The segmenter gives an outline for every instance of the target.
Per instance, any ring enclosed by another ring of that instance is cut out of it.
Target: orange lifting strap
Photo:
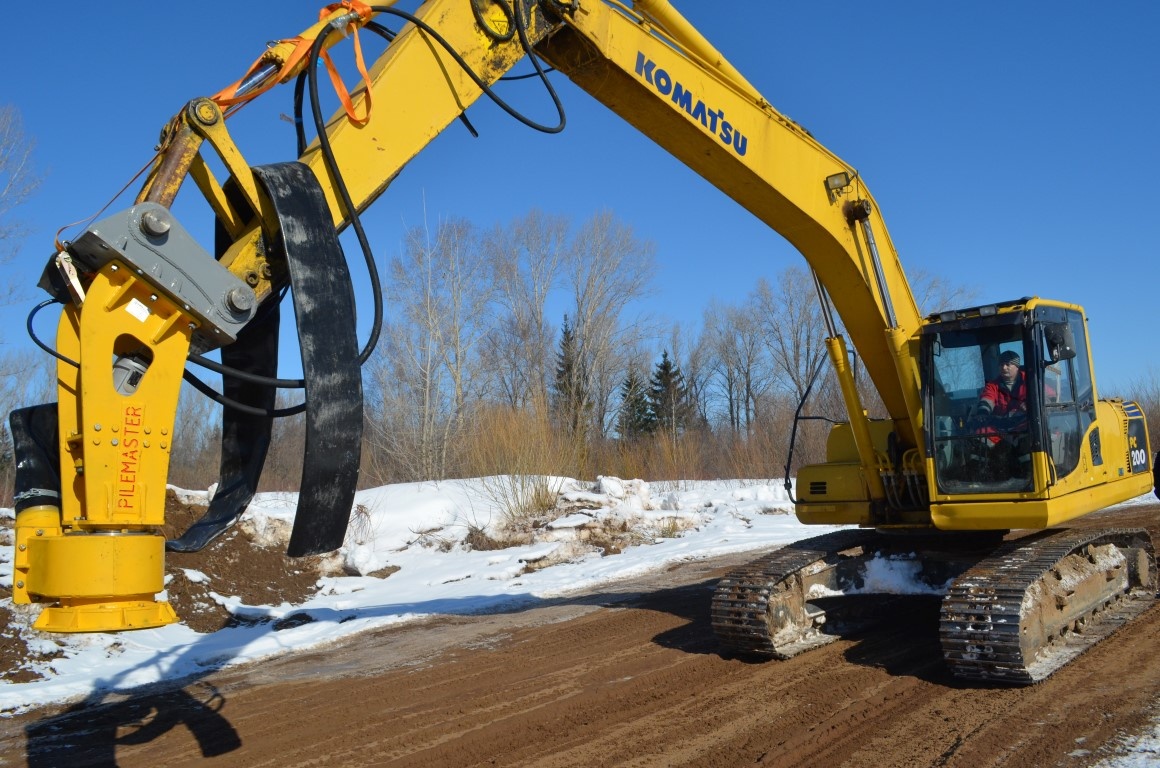
[[[287,80],[295,74],[320,33],[330,30],[324,22],[343,10],[354,12],[360,17],[358,23],[353,21],[348,24],[348,31],[353,31],[353,37],[356,65],[364,83],[369,81],[358,33],[359,27],[368,22],[374,16],[370,6],[356,0],[343,0],[343,2],[329,4],[319,12],[319,24],[295,38],[282,40],[257,59],[239,80],[215,94],[211,99],[226,111],[226,117],[235,110],[227,108],[240,106],[268,90],[276,84]],[[369,118],[371,106],[371,93],[369,89],[364,91],[366,103],[365,113],[361,118],[357,116],[349,93],[327,51],[323,50],[321,56],[324,61],[333,86],[349,119],[359,125],[365,124]],[[277,74],[266,79],[260,87],[241,96],[236,95],[241,83],[270,61],[281,64]],[[279,48],[288,48],[291,52],[281,60],[276,52]]]

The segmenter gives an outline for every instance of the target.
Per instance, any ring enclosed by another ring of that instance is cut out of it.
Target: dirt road
[[[206,765],[283,766],[689,766],[1083,766],[1092,764],[1121,734],[1140,732],[1154,715],[1160,684],[1160,605],[1040,685],[1028,688],[977,688],[955,682],[943,669],[937,640],[938,598],[908,598],[889,608],[889,623],[788,661],[755,663],[719,656],[707,614],[713,583],[736,560],[693,563],[597,594],[502,614],[441,620],[380,632],[318,653],[210,675],[174,692],[150,694],[69,713],[36,713],[0,722],[0,766],[103,765],[139,766]],[[1091,515],[1083,525],[1147,526],[1160,541],[1160,505]]]

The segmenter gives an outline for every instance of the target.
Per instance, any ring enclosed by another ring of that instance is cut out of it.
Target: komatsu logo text
[[[732,148],[738,156],[744,156],[747,148],[747,138],[739,130],[726,120],[724,111],[708,106],[680,83],[674,80],[666,70],[657,67],[655,62],[646,58],[642,52],[638,52],[635,70],[636,74],[649,84],[662,96],[668,96],[693,119],[698,121],[725,145]]]

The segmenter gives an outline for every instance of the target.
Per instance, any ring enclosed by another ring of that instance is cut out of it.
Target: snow
[[[320,577],[316,595],[300,605],[245,605],[237,597],[210,592],[214,599],[237,617],[266,620],[263,624],[237,626],[202,635],[181,624],[122,633],[54,634],[27,632],[43,649],[62,653],[36,669],[45,679],[27,683],[0,683],[0,715],[11,715],[45,705],[66,703],[95,695],[120,693],[139,686],[204,674],[209,669],[244,664],[277,655],[312,649],[370,629],[440,614],[467,614],[506,609],[591,588],[665,568],[668,564],[744,551],[769,549],[832,529],[798,524],[781,480],[659,483],[603,477],[585,486],[567,478],[549,478],[566,511],[541,532],[551,540],[491,551],[473,551],[460,545],[441,547],[432,543],[461,541],[470,528],[497,533],[504,517],[493,492],[495,478],[400,484],[358,492],[355,499],[355,514],[335,570],[360,575]],[[238,522],[260,543],[285,547],[294,516],[296,493],[259,493]],[[578,530],[602,521],[625,522],[641,533],[640,544],[606,557],[577,542]],[[0,548],[0,583],[11,588],[13,577],[11,546]],[[305,616],[312,620],[273,632],[270,621]],[[210,493],[173,489],[185,502],[204,503]],[[205,573],[186,568],[188,579],[214,587]],[[31,622],[39,606],[15,606],[16,612]],[[366,576],[388,566],[398,568],[387,578]]]
[[[125,692],[140,686],[204,675],[207,671],[316,648],[371,629],[439,614],[472,614],[516,607],[664,569],[671,564],[754,550],[767,550],[836,529],[798,524],[781,480],[654,483],[603,477],[588,487],[566,478],[550,479],[565,508],[581,503],[585,510],[563,513],[549,527],[562,538],[492,551],[432,547],[430,537],[461,540],[469,525],[488,532],[498,531],[503,512],[487,489],[488,479],[398,484],[357,493],[356,516],[338,557],[346,572],[363,575],[321,577],[316,595],[300,605],[245,605],[235,596],[211,594],[234,615],[268,621],[200,634],[181,624],[122,633],[53,634],[26,632],[41,651],[62,653],[37,669],[45,679],[27,683],[0,682],[0,716],[9,716],[42,706]],[[239,520],[254,536],[285,546],[294,515],[296,495],[292,493],[259,493]],[[575,530],[598,520],[624,520],[645,533],[640,544],[606,557],[575,545]],[[914,562],[879,559],[871,562],[875,581],[862,591],[908,593],[932,591],[913,579]],[[1160,713],[1151,732],[1122,742],[1122,753],[1101,766],[1137,765],[1160,752]],[[12,550],[0,547],[0,584],[12,587]],[[173,489],[188,502],[204,502],[209,493]],[[184,574],[192,581],[213,583],[205,574],[188,568]],[[13,606],[31,623],[38,606]],[[398,568],[386,579],[364,575],[389,566]],[[311,620],[300,623],[291,618],[275,632],[270,621],[303,616]],[[527,563],[552,565],[527,572]],[[1151,493],[1127,504],[1151,502]],[[678,537],[665,537],[660,532],[677,529]],[[1,509],[0,516],[13,518],[12,509]]]

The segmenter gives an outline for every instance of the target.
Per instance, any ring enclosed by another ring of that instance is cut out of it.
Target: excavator
[[[1153,464],[1143,412],[1134,401],[1098,398],[1084,311],[1079,305],[1034,296],[922,316],[877,205],[858,172],[777,110],[666,0],[429,0],[413,11],[349,0],[322,8],[318,22],[296,37],[272,42],[238,81],[210,97],[195,98],[165,125],[157,153],[131,208],[104,217],[55,249],[39,282],[61,311],[55,346],[58,401],[17,410],[9,417],[17,456],[14,602],[44,604],[35,626],[49,632],[116,631],[163,625],[178,620],[162,593],[165,551],[198,550],[238,519],[255,492],[275,417],[304,411],[307,434],[299,503],[287,555],[319,554],[342,546],[357,481],[362,420],[360,367],[376,344],[356,339],[352,280],[337,233],[350,228],[369,254],[360,216],[433,138],[484,95],[533,128],[559,133],[565,123],[538,126],[505,104],[492,86],[527,60],[554,99],[548,67],[565,76],[784,237],[809,262],[826,320],[828,354],[847,414],[830,432],[825,462],[799,469],[794,500],[801,523],[844,527],[767,554],[721,579],[712,598],[712,626],[725,652],[783,659],[835,639],[861,594],[875,591],[867,570],[878,560],[903,560],[943,594],[939,636],[949,670],[967,679],[1026,685],[1041,680],[1150,605],[1158,586],[1153,544],[1146,530],[1067,529],[1063,524],[1153,489]],[[223,404],[221,480],[204,518],[168,542],[160,532],[179,390],[184,378]],[[309,141],[301,119],[295,159],[251,167],[227,130],[227,118],[252,99],[293,81],[298,108],[309,91],[315,135]],[[192,186],[214,213],[215,243],[205,247],[177,220],[173,203],[183,186]],[[279,306],[292,295],[303,373],[301,379],[277,378]],[[1021,407],[1002,415],[984,395],[987,385],[1014,363],[1020,378]],[[331,63],[331,46],[352,41],[362,81],[349,91]],[[327,69],[343,107],[325,118],[318,103],[319,72]],[[850,361],[854,350],[886,415],[872,418]],[[386,40],[384,52],[367,68],[358,43],[360,31]],[[222,392],[213,391],[186,369],[190,361],[222,374]],[[278,409],[273,395],[280,386],[304,389],[303,405]],[[375,328],[383,310],[375,293]]]

